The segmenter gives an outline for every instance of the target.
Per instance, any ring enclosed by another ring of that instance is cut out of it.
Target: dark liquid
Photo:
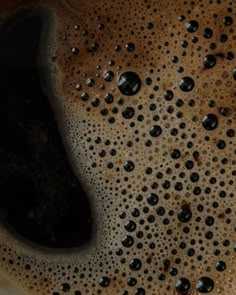
[[[0,220],[9,228],[28,240],[44,246],[58,248],[79,246],[88,241],[91,235],[92,225],[91,212],[87,197],[80,184],[70,168],[66,155],[48,99],[41,89],[37,63],[37,58],[42,24],[40,18],[21,14],[4,26],[0,33],[0,142]]]

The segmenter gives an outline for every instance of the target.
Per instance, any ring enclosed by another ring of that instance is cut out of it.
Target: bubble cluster
[[[186,294],[236,294],[235,264],[236,244],[235,220],[236,132],[235,92],[236,70],[235,64],[236,38],[236,2],[229,0],[223,1],[163,1],[110,1],[82,2],[71,0],[61,2],[50,0],[47,5],[53,21],[44,21],[51,25],[42,34],[43,38],[41,62],[47,65],[48,69],[46,90],[51,100],[72,167],[87,193],[92,209],[95,226],[92,238],[85,247],[52,253],[46,249],[34,248],[29,244],[19,241],[2,226],[0,239],[1,269],[20,286],[24,286],[29,293],[42,295],[119,294],[153,295]]]

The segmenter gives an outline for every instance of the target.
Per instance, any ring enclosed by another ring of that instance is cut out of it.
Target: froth
[[[235,295],[235,165],[236,161],[235,132],[235,81],[233,73],[235,66],[235,22],[236,4],[230,1],[187,2],[165,1],[104,2],[99,0],[95,3],[67,1],[62,4],[50,3],[54,21],[50,23],[50,34],[45,33],[41,47],[41,63],[46,63],[47,73],[45,86],[53,106],[72,167],[83,185],[89,197],[95,225],[92,240],[80,249],[71,249],[58,252],[30,245],[11,235],[2,227],[0,248],[1,254],[0,266],[4,273],[30,294],[44,295],[81,294],[199,294],[203,293]]]

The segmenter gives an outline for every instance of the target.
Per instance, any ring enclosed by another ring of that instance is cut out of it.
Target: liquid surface
[[[2,224],[0,249],[2,258],[0,265],[8,277],[29,293],[43,295],[120,294],[124,295],[211,294],[235,295],[236,285],[235,277],[236,221],[235,214],[236,118],[235,107],[236,1],[131,1],[99,1],[71,1],[34,1],[32,13],[41,17],[43,25],[39,54],[39,65],[44,66],[40,74],[48,99],[51,103],[70,163],[89,201],[93,218],[93,229],[90,240],[81,247],[57,251],[30,245],[8,232]],[[32,6],[31,1],[11,1],[0,6],[3,22],[16,9],[25,5]]]
[[[0,79],[2,83],[0,107],[2,111],[0,122],[0,131],[2,135],[0,159],[0,185],[2,189],[0,203],[4,223],[27,239],[40,245],[56,248],[79,246],[87,241],[91,233],[91,216],[88,201],[84,192],[78,181],[72,172],[66,157],[65,152],[49,102],[41,89],[37,63],[40,35],[42,25],[39,17],[27,16],[27,11],[18,16],[12,21],[7,24],[0,35],[0,62],[1,72]]]

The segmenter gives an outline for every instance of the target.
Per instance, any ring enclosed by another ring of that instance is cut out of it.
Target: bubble
[[[179,84],[180,89],[184,92],[188,92],[192,91],[195,85],[194,80],[190,77],[184,77],[180,79]]]
[[[138,217],[140,214],[139,210],[137,208],[133,208],[131,213],[133,217]]]
[[[226,58],[227,60],[231,60],[234,59],[234,53],[232,52],[227,52],[226,54]]]
[[[216,58],[212,55],[207,55],[204,59],[204,67],[208,69],[209,69],[213,68],[216,64]]]
[[[139,288],[135,290],[135,295],[145,295],[146,294],[145,289],[141,288]]]
[[[78,55],[80,52],[79,48],[72,48],[71,51],[73,54],[74,55]]]
[[[129,232],[132,232],[136,230],[136,223],[131,220],[130,220],[128,221],[127,221],[125,225],[125,229]]]
[[[192,213],[189,207],[190,206],[185,205],[183,206],[182,206],[178,213],[178,217],[179,221],[184,223],[190,221],[192,217]]]
[[[187,24],[186,22],[186,28],[188,32],[193,33],[197,31],[199,27],[199,25],[197,21],[193,20],[191,22],[190,20]]]
[[[94,86],[95,84],[95,80],[91,78],[89,78],[88,80],[87,78],[86,84],[90,87]]]
[[[98,107],[100,104],[100,100],[98,98],[94,98],[91,103],[93,107]]]
[[[221,34],[220,37],[220,42],[224,43],[228,40],[228,36],[225,34]]]
[[[171,268],[169,272],[171,276],[176,276],[178,274],[178,270],[175,268]]]
[[[233,70],[233,72],[232,72],[234,80],[236,80],[236,66]]]
[[[108,104],[109,104],[113,103],[114,99],[113,95],[108,93],[107,93],[104,98],[105,102]]]
[[[232,17],[228,16],[225,16],[223,20],[223,21],[225,25],[225,26],[229,26],[233,24],[233,21]]]
[[[211,278],[207,277],[201,277],[198,281],[196,285],[196,288],[198,292],[203,293],[207,293],[211,292],[214,288],[214,282]]]
[[[167,90],[164,94],[164,98],[168,101],[171,101],[173,99],[174,95],[174,94],[171,90]]]
[[[132,286],[131,287],[136,285],[137,283],[137,279],[132,277],[129,277],[127,280],[127,282],[128,286]]]
[[[176,149],[175,149],[171,151],[171,156],[173,159],[177,159],[180,158],[181,154],[180,150]]]
[[[214,218],[211,216],[207,216],[205,220],[205,224],[209,226],[213,225],[214,223]]]
[[[216,115],[211,113],[206,115],[205,115],[202,120],[202,124],[205,129],[209,131],[211,131],[217,128],[218,124],[218,119]]]
[[[135,50],[135,46],[134,43],[130,42],[128,43],[127,43],[125,47],[127,51],[131,52]]]
[[[62,283],[61,290],[64,292],[69,292],[70,290],[70,285],[68,283],[64,283],[63,285]]]
[[[112,71],[108,71],[103,75],[105,76],[103,76],[105,81],[110,82],[114,79],[114,73]]]
[[[141,81],[139,76],[134,72],[125,72],[119,77],[118,86],[121,93],[128,96],[131,96],[135,95],[140,91],[141,87]]]
[[[128,236],[125,236],[122,240],[122,245],[125,247],[130,247],[134,244],[134,240],[132,236],[126,235]]]
[[[154,206],[158,203],[159,199],[159,198],[156,194],[152,193],[148,196],[147,200],[149,205]]]
[[[219,140],[217,143],[217,147],[220,149],[224,149],[226,145],[225,141],[223,140]]]
[[[135,112],[134,108],[132,107],[127,107],[127,108],[123,110],[122,115],[125,119],[130,119],[134,116]]]
[[[109,286],[110,282],[110,279],[108,277],[104,276],[100,278],[99,283],[100,286],[105,288]]]
[[[142,263],[140,259],[136,258],[135,258],[131,260],[129,264],[130,269],[133,271],[137,271],[141,269],[142,265]]]
[[[153,137],[159,137],[162,133],[162,128],[158,125],[153,125],[155,126],[151,127],[150,131],[150,135]]]
[[[161,206],[159,207],[158,207],[156,211],[157,215],[162,216],[165,214],[165,208]]]
[[[209,39],[213,36],[213,32],[211,28],[205,28],[203,34],[204,37],[208,39]]]
[[[220,271],[221,272],[225,270],[226,268],[226,263],[223,261],[217,261],[215,266],[217,271]]]
[[[235,136],[235,130],[233,129],[228,129],[226,133],[227,136],[231,138]]]
[[[181,278],[177,279],[176,283],[175,287],[176,285],[176,291],[180,293],[186,293],[190,290],[191,286],[190,281],[186,278]]]
[[[124,167],[125,171],[130,172],[134,170],[135,166],[133,162],[129,160],[130,161],[127,161],[124,163]]]

